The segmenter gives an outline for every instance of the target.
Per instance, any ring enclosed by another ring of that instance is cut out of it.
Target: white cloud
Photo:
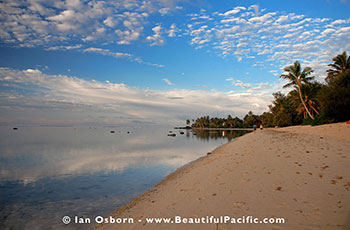
[[[82,47],[82,45],[80,44],[76,44],[78,45],[66,46],[55,46],[47,48],[47,50],[63,50],[61,49],[66,50],[78,49]]]
[[[288,21],[289,17],[288,15],[282,15],[274,22],[278,23],[282,23]]]
[[[244,83],[240,80],[238,80],[233,83],[235,86],[239,86],[245,89],[251,88],[253,86],[249,83]]]
[[[261,23],[265,22],[266,24],[266,20],[270,18],[276,14],[275,12],[271,12],[273,13],[268,13],[264,15],[250,18],[248,21],[250,22],[257,23]]]
[[[321,34],[322,36],[326,36],[327,34],[335,32],[335,29],[333,29],[327,28],[329,29],[325,29]]]
[[[173,23],[172,25],[171,23],[170,30],[168,30],[168,37],[175,37],[176,35],[177,29],[175,23]]]
[[[337,20],[336,20],[329,24],[332,26],[336,25],[337,24],[344,24],[348,21],[344,20],[339,20],[341,19]]]
[[[247,9],[250,10],[254,9],[256,15],[260,14],[259,13],[259,5],[252,5]]]
[[[162,29],[161,25],[157,25],[159,26],[156,26],[151,30],[155,33],[151,36],[146,37],[146,40],[150,42],[151,42],[150,46],[159,45],[164,45],[164,39],[161,35],[162,33]]]
[[[158,11],[162,16],[169,14],[170,10],[170,8],[166,7],[161,9]]]
[[[287,14],[282,14],[279,12],[265,12],[259,9],[259,5],[253,5],[246,9],[240,8],[238,14],[238,10],[227,11],[222,13],[216,11],[212,16],[212,21],[200,20],[196,17],[196,23],[189,24],[187,34],[192,38],[190,44],[198,48],[206,48],[210,52],[214,52],[223,57],[231,56],[235,56],[238,62],[242,61],[249,58],[263,55],[265,59],[265,65],[273,65],[277,68],[290,64],[295,60],[299,60],[304,61],[308,60],[315,63],[321,63],[330,62],[334,56],[345,50],[346,51],[350,49],[350,43],[347,41],[350,36],[350,28],[348,25],[349,19],[341,20],[334,20],[327,18],[307,18],[303,15],[298,15],[293,13]],[[324,53],[327,57],[320,58]]]
[[[107,56],[111,56],[115,58],[127,58],[130,60],[138,63],[156,67],[164,68],[164,65],[151,63],[146,61],[144,61],[139,57],[135,57],[131,54],[127,53],[115,52],[113,52],[107,49],[92,47],[90,47],[83,50],[81,51],[84,52],[96,53],[101,54]]]
[[[229,16],[230,15],[239,13],[241,10],[247,10],[245,9],[247,8],[243,7],[237,6],[239,7],[236,7],[232,10],[228,11],[222,14],[225,16]]]
[[[166,78],[161,79],[169,85],[176,85],[174,84],[169,80]]]
[[[175,4],[181,0],[165,1],[160,0],[148,1],[140,1],[120,0],[116,2],[112,1],[56,1],[52,0],[42,1],[33,1],[11,0],[11,1],[0,1],[0,19],[2,23],[0,30],[0,38],[3,42],[15,44],[19,46],[31,47],[40,46],[49,47],[58,46],[65,42],[70,45],[72,41],[75,42],[88,42],[101,40],[108,43],[131,44],[132,42],[145,39],[148,35],[145,31],[145,26],[153,26],[148,20],[151,15],[160,12],[164,15],[176,10],[181,9]]]
[[[170,119],[175,124],[181,121],[186,117],[196,117],[209,114],[216,111],[237,116],[242,116],[252,109],[252,103],[258,103],[262,107],[256,113],[265,111],[272,98],[271,94],[238,93],[233,91],[228,93],[211,90],[172,90],[168,91],[144,90],[118,83],[93,81],[89,81],[76,77],[61,75],[47,75],[36,69],[30,69],[21,71],[8,68],[0,68],[0,82],[7,85],[8,90],[0,95],[0,106],[7,107],[7,114],[11,114],[10,118],[4,114],[0,114],[0,119],[2,123],[19,121],[37,123],[44,121],[48,123],[67,122],[71,124],[76,123],[121,124],[129,124],[135,121],[150,122],[169,124]],[[202,103],[204,98],[207,103]],[[31,92],[35,89],[35,95]]]
[[[116,23],[113,17],[111,16],[108,17],[102,22],[109,27],[113,27],[112,28],[116,25]]]
[[[112,52],[109,50],[100,48],[90,47],[91,48],[87,48],[82,51],[85,52],[90,52],[97,53],[108,56],[112,56],[116,58],[125,57],[131,57],[132,55],[127,53],[113,52]]]

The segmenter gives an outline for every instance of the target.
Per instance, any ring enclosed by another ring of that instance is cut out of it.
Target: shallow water
[[[179,130],[173,130],[177,137],[168,137],[169,128],[165,127],[122,128],[68,127],[19,127],[17,131],[10,127],[0,127],[0,229],[86,229],[95,224],[62,224],[62,217],[67,215],[72,217],[76,216],[93,218],[98,215],[106,216],[116,209],[127,203],[138,195],[146,191],[159,182],[167,175],[183,165],[194,160],[219,146],[245,133],[241,131],[199,131],[193,132],[185,129],[185,134],[181,135]]]

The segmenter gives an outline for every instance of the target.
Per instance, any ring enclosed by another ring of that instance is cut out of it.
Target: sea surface
[[[78,224],[72,223],[65,225],[62,221],[63,216],[70,216],[73,220],[75,216],[94,219],[98,215],[106,217],[112,212],[161,181],[166,176],[180,167],[206,154],[222,144],[229,142],[248,131],[202,131],[178,130],[167,127],[141,127],[133,128],[111,127],[20,127],[16,130],[11,127],[0,127],[0,229],[87,229],[96,224]],[[176,137],[168,137],[169,130],[175,133]]]

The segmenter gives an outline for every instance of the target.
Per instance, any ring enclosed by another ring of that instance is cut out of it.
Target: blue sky
[[[267,111],[272,99],[272,93],[279,91],[284,82],[278,78],[284,67],[299,59],[303,66],[313,67],[316,79],[323,81],[327,67],[333,57],[344,51],[350,51],[350,0],[272,1],[228,1],[144,0],[91,1],[69,0],[64,1],[48,0],[12,0],[0,2],[0,88],[1,124],[111,124],[124,125],[146,123],[179,123],[188,118],[195,118],[202,115],[221,116],[233,115],[241,117],[251,110],[258,114]]]

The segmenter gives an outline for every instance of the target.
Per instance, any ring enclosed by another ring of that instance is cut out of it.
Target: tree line
[[[285,88],[291,87],[295,88],[285,95],[279,91],[273,94],[274,99],[269,107],[269,111],[257,116],[251,111],[246,114],[243,119],[237,117],[233,118],[230,114],[227,118],[212,118],[205,116],[192,120],[192,128],[236,128],[251,127],[255,124],[263,124],[265,127],[301,125],[308,125],[306,124],[317,125],[345,121],[350,119],[350,57],[344,52],[331,59],[334,62],[328,65],[327,76],[324,83],[320,83],[314,79],[312,68],[308,67],[302,68],[300,62],[296,61],[291,65],[284,68],[284,73],[279,77],[288,80],[288,83],[282,87]],[[191,120],[186,120],[188,126]]]

